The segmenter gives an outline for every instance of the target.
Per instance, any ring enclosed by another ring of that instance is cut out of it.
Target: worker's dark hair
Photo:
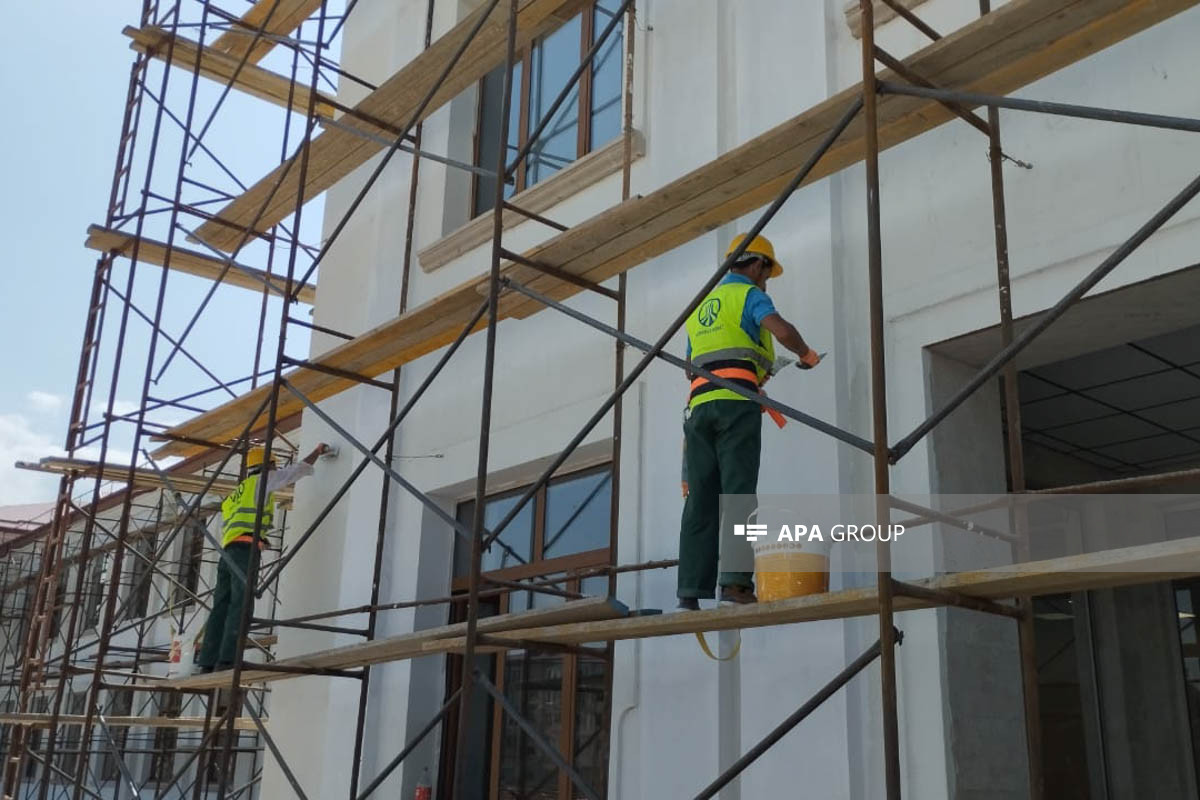
[[[749,268],[757,262],[762,261],[770,264],[769,259],[759,254],[744,254],[741,259],[731,266],[730,270],[743,270]]]

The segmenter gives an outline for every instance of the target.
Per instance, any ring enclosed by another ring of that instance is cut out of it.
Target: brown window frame
[[[165,783],[169,782],[174,773],[179,729],[174,727],[158,727],[154,729],[152,750],[148,770],[148,778],[147,783],[151,781],[160,786]],[[182,696],[179,692],[160,692],[157,701],[157,715],[165,717],[177,717],[181,714],[183,705]]]
[[[120,782],[123,778],[119,762],[123,759],[130,730],[129,725],[111,729],[111,733],[116,745],[116,752],[106,747],[103,752],[98,774],[100,781],[105,782]],[[132,716],[134,693],[130,691],[115,690],[109,693],[109,708],[107,713],[112,716]]]
[[[186,532],[181,546],[179,570],[177,577],[177,584],[173,587],[172,604],[181,607],[187,607],[197,602],[194,598],[200,594],[200,578],[203,567],[206,538],[199,526],[194,526],[189,537]]]
[[[519,580],[541,576],[563,576],[556,587],[580,594],[583,579],[591,576],[581,574],[592,568],[610,565],[615,557],[615,529],[610,520],[609,546],[543,560],[548,491],[553,485],[595,474],[612,473],[613,464],[606,463],[557,476],[539,489],[530,501],[534,506],[534,528],[530,559],[527,564],[481,573],[485,577],[507,580]],[[610,641],[595,656],[577,653],[541,654],[521,651],[528,665],[530,659],[551,656],[562,659],[560,730],[555,746],[573,765],[580,668],[582,660],[603,660],[607,664],[604,691],[607,702],[604,710],[605,728],[611,730],[613,659],[613,647]],[[505,712],[498,703],[490,702],[488,800],[500,800],[500,774]],[[443,730],[438,796],[448,796],[452,788],[454,759],[457,742],[458,716],[456,707],[447,717]],[[451,575],[451,591],[462,598],[451,606],[451,622],[465,619],[465,602],[470,577]],[[461,682],[462,656],[450,655],[446,663],[446,699],[458,689]],[[569,800],[577,795],[565,771],[557,770],[555,791],[559,800]],[[494,683],[499,691],[505,692],[505,652],[492,655]],[[496,614],[509,613],[512,591],[491,598],[497,605]],[[486,501],[500,500],[526,492],[527,486],[494,493]],[[608,592],[610,596],[615,585],[610,575]],[[457,505],[470,502],[470,497]],[[455,559],[451,558],[452,572]]]
[[[592,113],[591,104],[595,65],[593,60],[584,70],[578,81],[576,153],[572,163],[593,151],[591,121]],[[514,64],[519,64],[521,69],[521,86],[514,88],[514,101],[519,102],[519,133],[517,145],[520,149],[527,144],[529,132],[531,81],[530,58],[532,48],[558,29],[558,27],[516,52]],[[593,44],[597,3],[601,0],[589,0],[581,10],[579,61],[583,60]],[[480,164],[482,119],[485,105],[483,78],[477,85],[472,164],[487,169],[495,169],[496,164]],[[472,177],[469,201],[470,219],[490,212],[486,210],[476,213],[479,197],[480,176],[476,173]],[[527,181],[527,155],[518,166],[514,176],[514,196],[530,187]],[[624,32],[619,28],[612,35],[623,36]]]

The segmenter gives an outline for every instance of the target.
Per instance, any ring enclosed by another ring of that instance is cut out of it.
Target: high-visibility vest
[[[756,393],[774,363],[773,339],[765,327],[761,328],[759,340],[755,340],[740,326],[747,296],[754,285],[741,282],[725,282],[713,289],[688,318],[686,328],[691,347],[691,363]],[[748,400],[737,393],[719,386],[702,377],[698,377],[690,384],[689,409],[716,399]]]
[[[223,534],[222,539],[222,548],[234,542],[252,542],[257,520],[259,516],[256,505],[260,473],[251,475],[241,481],[233,493],[222,501]],[[260,542],[265,541],[266,535],[273,523],[274,494],[270,492],[267,496],[261,515],[260,532]]]

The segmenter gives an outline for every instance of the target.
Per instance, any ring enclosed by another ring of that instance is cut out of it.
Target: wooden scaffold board
[[[861,90],[857,84],[649,195],[635,197],[572,228],[525,253],[525,257],[598,283],[641,264],[769,202],[793,176]],[[905,59],[908,67],[942,88],[1006,94],[1129,37],[1200,2],[1196,0],[1015,0]],[[319,364],[374,377],[452,342],[481,302],[480,275],[316,358]],[[938,102],[900,95],[886,95],[878,98],[880,148],[892,147],[956,118]],[[261,387],[168,431],[181,436],[220,443],[237,437],[271,388]],[[810,183],[856,163],[864,156],[864,124],[860,115],[809,176]],[[354,386],[352,381],[307,368],[288,373],[288,380],[315,402]],[[506,273],[551,297],[562,299],[581,291],[577,286],[509,263]],[[541,309],[541,305],[510,293],[501,299],[501,318],[523,318]],[[158,456],[198,453],[198,446],[176,441],[157,449]],[[282,391],[278,413],[286,416],[303,410],[300,400]],[[339,166],[315,178],[314,189],[325,188],[342,173]],[[432,69],[426,58],[432,48],[396,76],[409,75],[419,62],[424,73]],[[344,165],[361,163],[347,152],[328,156]],[[243,200],[256,192],[256,187],[232,205],[247,210]],[[896,79],[891,71],[882,71],[883,80]]]
[[[129,468],[123,465],[60,457],[46,457],[35,463],[19,461],[14,465],[21,469],[58,474],[75,474],[82,477],[94,476],[99,473],[103,481],[126,482],[129,477]],[[141,489],[165,489],[169,484],[182,493],[197,493],[205,489],[209,479],[202,475],[168,472],[165,479],[156,470],[137,468],[133,472],[133,487]],[[238,481],[231,478],[217,478],[209,488],[209,493],[220,496],[230,495],[238,485]],[[285,506],[290,505],[295,494],[291,486],[274,492],[278,504]]]
[[[153,26],[140,29],[127,26],[122,32],[131,39],[131,48],[164,61],[170,51],[172,65],[191,72],[198,64],[201,75],[223,84],[232,82],[233,88],[283,107],[290,107],[296,112],[307,116],[311,95],[310,87],[300,82],[293,83],[288,77],[262,68],[250,63],[242,64],[239,58],[219,51],[213,47],[200,47],[197,42]],[[332,118],[337,114],[329,98],[318,92],[315,111],[318,116]]]
[[[219,720],[215,719],[209,720],[202,716],[167,717],[161,716],[146,717],[132,716],[104,716],[103,721],[108,727],[134,727],[204,729],[207,724],[210,728],[216,726]],[[52,715],[45,713],[0,712],[0,724],[9,724],[36,727],[50,727]],[[60,714],[57,719],[57,724],[61,726],[85,724],[86,719],[85,715],[69,714]],[[258,731],[253,718],[240,717],[234,719],[235,730],[250,732]],[[99,725],[98,717],[93,716],[92,724]],[[263,716],[262,721],[265,726],[269,720]]]
[[[268,279],[275,288],[272,293],[279,297],[290,285],[285,276],[268,274],[258,269],[236,264],[225,270],[225,260],[189,249],[174,246],[170,249],[169,268],[185,273],[212,280],[225,271],[222,283],[259,292],[263,291],[265,284]],[[138,240],[134,234],[91,224],[85,244],[87,248],[102,252],[115,252],[122,256],[132,258],[135,244]],[[142,237],[137,248],[138,262],[161,266],[168,265],[168,247],[166,243]],[[300,290],[297,300],[311,305],[315,301],[316,287],[306,283]]]
[[[448,625],[295,657],[277,660],[274,664],[279,666],[321,669],[342,669],[411,658],[422,654],[427,643],[438,639],[455,638],[466,633],[466,623]],[[624,618],[629,612],[625,606],[611,598],[588,598],[549,608],[500,615],[479,619],[477,629],[482,634],[496,633],[527,626],[533,620],[540,620],[539,624],[552,625]],[[155,683],[158,688],[217,688],[230,685],[232,670]],[[241,676],[244,683],[267,682],[289,677],[304,677],[296,673],[245,669]]]
[[[240,60],[248,52],[247,64],[258,64],[278,43],[273,37],[286,35],[292,32],[307,18],[317,12],[321,5],[321,0],[258,0],[240,18],[240,22],[233,25],[213,43],[213,48]],[[261,27],[263,35],[255,43],[255,34]]]
[[[409,121],[428,92],[432,90],[444,68],[486,10],[486,5],[470,14],[355,106],[365,116],[401,127]],[[226,252],[237,245],[241,231],[249,227],[267,200],[266,210],[259,219],[258,230],[265,231],[293,212],[299,193],[299,170],[281,165],[216,214],[234,227],[213,220],[197,229],[196,237]],[[504,61],[508,26],[508,2],[500,2],[468,47],[460,60],[440,86],[418,121],[425,119]],[[308,201],[354,171],[382,149],[382,145],[345,129],[333,128],[314,138],[308,148],[308,168],[303,197]],[[521,0],[518,12],[518,49],[580,12],[585,0]],[[378,129],[347,114],[341,118],[341,124],[374,134]],[[286,176],[273,196],[271,191],[285,170]]]
[[[525,625],[543,611],[513,614],[479,620],[479,633],[495,634],[481,651],[497,651],[506,639],[518,650],[531,641],[555,645],[580,645],[592,642],[647,638],[865,616],[879,612],[878,592],[872,587],[829,592],[767,603],[726,606],[705,610],[655,615],[620,615],[575,621],[553,620],[543,625]],[[920,587],[994,601],[1017,597],[1083,591],[1192,577],[1200,573],[1200,537],[1183,539],[938,576],[913,582]],[[277,661],[279,665],[291,667],[353,667],[442,653],[461,652],[465,644],[464,627],[459,624]],[[162,687],[187,688],[212,688],[229,684],[231,671],[163,682]],[[935,608],[937,603],[896,593],[894,603],[897,612]],[[264,682],[296,678],[296,673],[243,671],[246,682]]]

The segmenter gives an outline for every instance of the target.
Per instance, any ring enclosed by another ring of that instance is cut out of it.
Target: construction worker
[[[246,457],[247,476],[222,503],[223,528],[221,541],[224,553],[219,562],[211,612],[205,627],[202,646],[197,662],[201,673],[231,668],[238,652],[238,637],[245,602],[252,602],[245,587],[256,526],[259,530],[258,543],[260,550],[266,545],[266,535],[273,525],[274,493],[313,473],[313,465],[319,457],[332,451],[327,444],[321,443],[302,460],[278,470],[273,458],[266,473],[266,499],[260,514],[257,505],[265,451],[261,447],[250,450]]]
[[[700,598],[712,598],[719,583],[721,602],[756,603],[752,572],[725,572],[717,575],[719,551],[720,495],[742,495],[739,507],[725,509],[732,520],[743,523],[754,509],[760,460],[762,405],[689,372],[690,391],[684,426],[687,494],[681,521],[677,593],[680,609],[696,610]],[[808,346],[795,327],[779,315],[765,290],[768,279],[783,274],[772,245],[765,237],[756,236],[719,285],[708,294],[686,321],[689,362],[757,393],[775,369],[774,340],[798,355],[800,368],[812,368],[821,357]],[[744,240],[745,234],[735,237],[725,254],[727,259]]]

